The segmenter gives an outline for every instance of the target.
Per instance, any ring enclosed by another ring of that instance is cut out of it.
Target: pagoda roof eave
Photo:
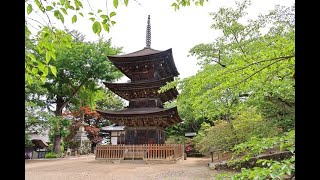
[[[166,115],[175,114],[173,113],[177,112],[177,107],[169,108],[160,108],[155,107],[151,108],[126,108],[121,110],[115,111],[111,111],[95,110],[103,116],[105,115],[106,116],[123,115],[128,116],[137,116],[144,115],[142,116],[153,115],[158,115],[162,114]]]
[[[122,83],[108,83],[104,82],[105,86],[110,90],[122,98],[128,100],[135,99],[131,97],[130,94],[136,91],[143,91],[147,92],[149,91],[156,92],[156,93],[152,95],[158,97],[164,102],[169,101],[174,99],[178,96],[178,92],[176,88],[172,88],[162,93],[158,93],[158,90],[168,82],[173,80],[173,76],[170,77],[155,81],[142,81],[138,82]],[[142,98],[144,97],[139,97]]]
[[[97,112],[107,119],[111,120],[113,122],[126,126],[137,126],[138,121],[140,121],[140,123],[150,125],[148,122],[152,121],[153,118],[159,119],[158,123],[155,124],[159,125],[159,126],[164,128],[173,125],[177,123],[182,122],[182,120],[179,115],[177,110],[177,107],[169,108],[168,109],[162,108],[131,108],[125,109],[118,111],[105,111],[97,110]]]
[[[153,80],[137,81],[125,83],[115,83],[103,82],[103,83],[106,87],[110,88],[129,87],[127,88],[141,87],[139,86],[146,88],[144,87],[148,87],[152,85],[159,85],[159,87],[165,85],[166,83],[174,80],[174,76],[171,76],[157,80]]]
[[[146,48],[146,47],[142,49],[131,53],[120,55],[107,56],[111,61],[113,60],[124,59],[122,58],[127,59],[127,58],[131,59],[136,57],[147,56],[158,54],[164,53],[165,55],[167,52],[171,52],[172,50],[171,48],[163,51],[157,50],[150,48]]]

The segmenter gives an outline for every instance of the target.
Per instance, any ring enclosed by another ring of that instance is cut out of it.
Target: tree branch
[[[80,89],[88,80],[90,77],[88,77],[83,81],[82,81],[80,85],[72,92],[68,100],[64,101],[64,102],[61,107],[62,110],[65,106],[66,108],[66,105],[70,102]]]
[[[238,40],[236,35],[234,34],[233,34],[237,44],[239,45],[240,49],[243,54],[247,54],[246,53]]]
[[[30,25],[30,26],[38,31],[40,31],[40,29],[35,27],[30,23],[27,21],[25,22]],[[26,18],[28,18],[27,16]],[[40,23],[39,21],[38,23]],[[33,20],[33,19],[32,18],[32,20]],[[35,21],[35,20],[34,19],[34,21]]]
[[[42,25],[43,26],[47,26],[37,20],[34,19],[29,17],[26,17],[26,18],[34,21]],[[30,23],[27,24],[32,25]]]
[[[49,26],[49,25],[38,12],[39,11],[35,11],[38,16],[44,21],[47,26]],[[41,11],[40,8],[39,10]],[[41,24],[43,25],[42,22]]]
[[[88,0],[87,1],[87,2],[89,6],[89,7],[94,15],[96,16],[97,19],[98,17],[96,14],[96,12],[95,14]],[[106,6],[107,11],[108,14],[108,8]],[[107,0],[106,1],[106,5],[107,5]]]
[[[50,19],[44,6],[41,0],[40,1],[40,2],[44,9],[44,13],[45,13],[49,21],[50,26],[52,29],[52,24]]]
[[[225,68],[226,68],[226,65],[222,64],[220,61],[212,60],[214,62],[220,65]]]
[[[249,76],[240,81],[235,84],[229,87],[232,87],[244,82],[260,72],[265,69],[278,62],[282,60],[282,59],[275,61],[260,69]]]
[[[272,61],[277,60],[276,62],[289,59],[295,57],[295,55],[290,55],[292,56],[287,56],[274,58],[266,60],[262,60],[254,63],[252,63],[248,65],[243,67],[230,72],[224,72],[227,73],[231,73],[239,71],[247,68],[253,65],[254,65],[264,62]]]

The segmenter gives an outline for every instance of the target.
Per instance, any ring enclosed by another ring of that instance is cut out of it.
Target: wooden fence
[[[106,159],[134,159],[155,160],[176,160],[180,158],[183,158],[184,154],[184,148],[183,144],[143,144],[141,145],[97,145],[96,148],[96,152],[95,157],[97,160]]]

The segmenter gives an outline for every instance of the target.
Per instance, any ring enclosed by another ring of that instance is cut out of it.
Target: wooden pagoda
[[[104,117],[121,126],[126,126],[125,131],[125,144],[163,144],[165,141],[165,136],[164,129],[169,126],[173,125],[182,121],[177,111],[177,107],[169,108],[164,108],[162,103],[175,99],[178,94],[176,88],[171,89],[163,93],[158,93],[159,88],[168,82],[173,81],[175,77],[179,75],[174,62],[171,49],[163,51],[155,50],[151,48],[151,37],[150,16],[148,16],[148,20],[146,42],[146,47],[138,51],[124,55],[108,56],[108,59],[123,73],[131,80],[127,83],[104,83],[106,87],[122,98],[129,101],[129,105],[124,109],[117,111],[107,111],[97,110]]]

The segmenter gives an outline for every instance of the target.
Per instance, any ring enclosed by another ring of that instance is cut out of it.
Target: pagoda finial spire
[[[146,32],[146,48],[150,48],[151,46],[151,30],[150,19],[150,15],[148,15],[147,27]]]

